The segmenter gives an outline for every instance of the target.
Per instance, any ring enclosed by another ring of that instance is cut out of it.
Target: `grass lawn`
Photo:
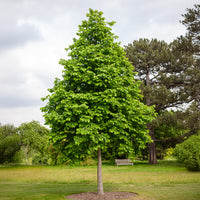
[[[156,165],[149,165],[142,163],[137,163],[133,166],[123,166],[117,167],[113,165],[103,165],[103,173],[104,191],[125,191],[138,193],[138,196],[132,199],[139,200],[200,200],[200,172],[190,172],[180,165],[173,162],[163,162]],[[65,196],[72,193],[89,192],[96,192],[97,188],[96,181],[96,166],[75,167],[65,166],[25,166],[11,167],[0,166],[0,200],[66,200]]]

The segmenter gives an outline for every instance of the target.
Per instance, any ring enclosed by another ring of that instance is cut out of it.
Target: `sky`
[[[89,8],[102,11],[107,21],[117,21],[113,28],[113,32],[118,36],[122,46],[126,45],[140,38],[146,38],[150,39],[155,38],[159,40],[164,40],[169,43],[181,35],[185,35],[186,29],[179,21],[183,19],[181,15],[185,13],[187,8],[193,8],[194,4],[198,4],[200,0],[0,0],[0,124],[11,124],[18,126],[22,123],[29,122],[33,120],[39,121],[43,125],[44,121],[40,108],[46,104],[40,100],[48,94],[47,88],[53,88],[53,83],[56,77],[61,77],[63,68],[59,63],[59,59],[68,59],[65,49],[72,43],[79,26],[86,18]]]

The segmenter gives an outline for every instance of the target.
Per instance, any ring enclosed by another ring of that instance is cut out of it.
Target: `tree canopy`
[[[119,141],[119,150],[131,154],[133,153],[132,149],[136,149],[143,146],[149,140],[146,134],[146,128],[145,123],[152,120],[152,108],[149,108],[139,101],[141,97],[139,87],[139,83],[134,78],[133,68],[126,58],[122,47],[113,40],[117,37],[112,33],[110,28],[114,23],[107,23],[102,16],[102,12],[95,11],[91,10],[87,15],[89,21],[83,21],[77,34],[80,39],[74,39],[74,43],[68,48],[70,59],[66,60],[61,59],[59,64],[64,65],[63,76],[62,80],[56,79],[54,87],[49,90],[51,94],[44,99],[49,101],[46,106],[42,109],[46,122],[52,129],[50,138],[54,144],[61,146],[66,153],[66,159],[80,159],[84,158],[93,151],[99,148],[105,148],[115,141]]]
[[[48,142],[47,136],[49,131],[50,130],[43,126],[37,121],[32,121],[30,122],[23,123],[18,127],[18,131],[22,138],[22,145],[27,148],[28,151],[34,149],[38,151],[42,154],[46,151],[47,146]]]
[[[187,35],[192,38],[193,43],[194,43],[198,46],[200,46],[200,34],[199,36],[200,28],[200,4],[196,4],[195,6],[194,4],[194,8],[189,8],[187,9],[187,13],[183,14],[184,20],[181,21],[183,25],[185,25],[187,29]]]

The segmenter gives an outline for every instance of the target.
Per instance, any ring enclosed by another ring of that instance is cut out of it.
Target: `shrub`
[[[32,164],[37,165],[47,165],[48,163],[48,159],[49,159],[47,155],[43,155],[39,154],[37,155],[35,155],[32,161]]]
[[[188,170],[193,171],[200,171],[200,135],[194,135],[192,136],[181,144],[176,145],[175,150],[175,155],[179,162],[183,163],[186,167]]]
[[[16,153],[19,152],[20,148],[21,148],[20,144],[21,140],[20,141],[20,136],[16,134],[12,134],[14,135],[10,135],[4,138],[0,138],[0,164],[3,164],[4,162],[9,163],[14,161],[14,158]]]

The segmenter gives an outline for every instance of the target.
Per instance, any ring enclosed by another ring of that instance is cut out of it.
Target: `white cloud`
[[[146,0],[88,0],[84,1],[80,0],[7,0],[5,1],[0,1],[0,25],[1,29],[0,34],[0,89],[1,93],[0,104],[0,123],[13,123],[17,125],[26,121],[35,120],[44,122],[39,108],[43,105],[41,98],[47,95],[47,89],[52,87],[55,77],[60,77],[63,67],[58,64],[60,58],[67,58],[67,54],[64,49],[71,43],[76,34],[78,27],[82,20],[86,19],[86,14],[89,8],[102,10],[107,21],[117,21],[116,25],[113,27],[113,31],[119,36],[119,40],[124,45],[140,38],[155,38],[169,42],[185,32],[184,26],[179,23],[182,14],[186,12],[186,8],[192,7],[199,0],[167,0],[169,1],[155,0],[150,1]]]
[[[14,124],[15,126],[19,126],[20,124],[25,122],[29,122],[33,120],[39,121],[40,122],[44,124],[44,120],[42,116],[42,114],[40,110],[40,106],[32,106],[26,107],[20,106],[22,107],[6,108],[1,108],[0,122],[3,124],[10,123],[10,124]]]

